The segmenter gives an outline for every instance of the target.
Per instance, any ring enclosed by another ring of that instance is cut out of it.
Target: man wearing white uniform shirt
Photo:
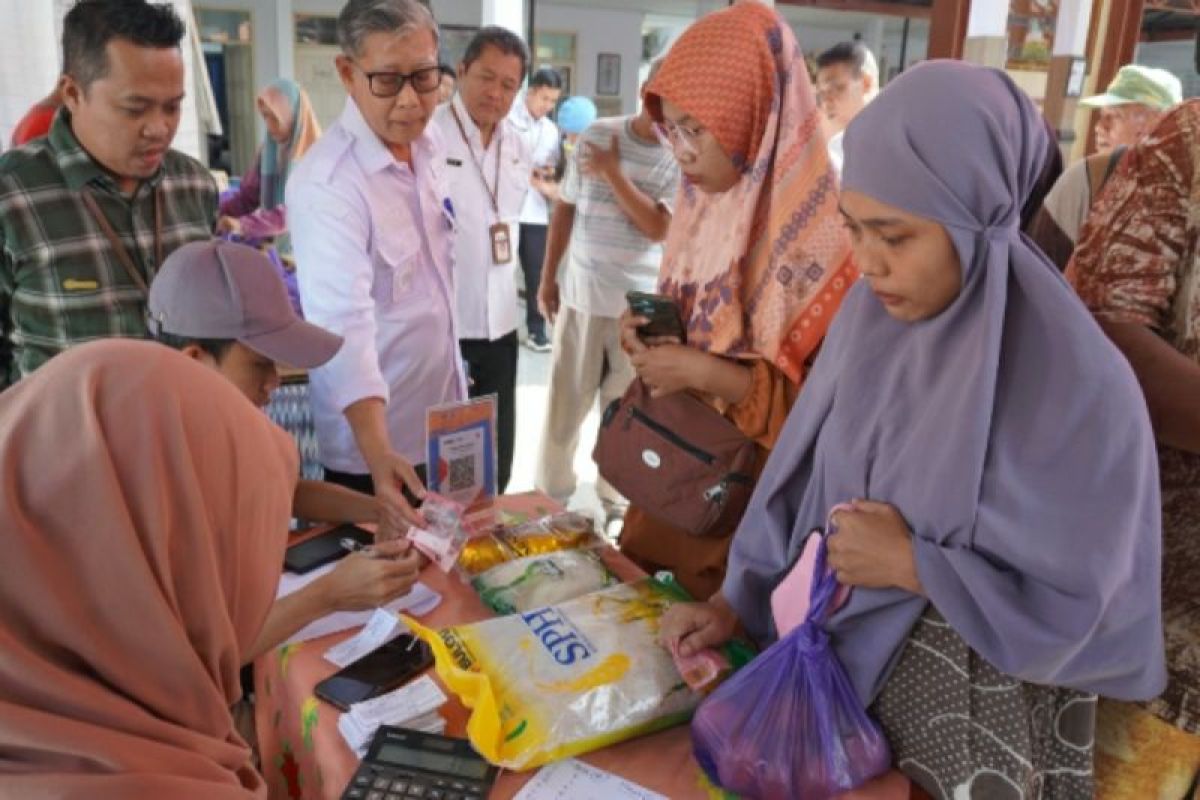
[[[559,127],[548,117],[562,95],[563,79],[555,69],[544,67],[534,73],[522,100],[514,104],[509,120],[521,135],[530,154],[533,170],[530,189],[526,195],[520,216],[520,238],[519,255],[526,293],[526,327],[529,334],[525,344],[534,351],[543,352],[551,350],[544,319],[538,310],[536,299],[545,251],[550,202],[556,189],[555,177],[561,154]]]
[[[825,116],[830,161],[837,173],[842,174],[844,160],[843,141],[845,129],[853,119],[879,92],[879,73],[876,58],[860,40],[838,44],[821,53],[816,59],[817,71],[815,85],[818,103]]]
[[[498,491],[503,492],[510,477],[515,433],[515,402],[518,348],[518,312],[515,274],[519,241],[519,215],[530,183],[531,163],[523,139],[506,119],[523,79],[529,56],[524,42],[513,31],[491,25],[480,30],[468,46],[459,69],[458,92],[451,101],[436,110],[432,121],[445,145],[444,174],[456,217],[454,244],[455,261],[456,321],[463,359],[467,362],[471,396],[497,395]]]
[[[453,313],[453,210],[442,190],[445,158],[434,126],[426,127],[438,102],[437,26],[427,8],[415,0],[350,0],[339,15],[337,27],[342,54],[335,59],[339,75],[350,97],[340,118],[296,165],[287,187],[287,207],[302,300],[308,320],[344,337],[344,346],[331,361],[311,373],[311,393],[316,433],[327,480],[377,494],[385,503],[403,505],[402,485],[419,497],[423,492],[418,474],[425,459],[425,418],[428,407],[464,398],[465,390]]]

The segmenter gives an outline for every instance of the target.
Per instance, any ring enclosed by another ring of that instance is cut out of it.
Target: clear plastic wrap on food
[[[473,537],[465,545],[459,557],[458,568],[469,578],[491,569],[499,564],[529,556],[565,550],[594,548],[605,545],[603,539],[596,534],[592,517],[575,512],[561,512],[512,526],[497,526],[487,533]]]
[[[486,605],[498,614],[510,614],[561,603],[618,583],[618,579],[604,564],[596,552],[588,550],[562,550],[518,559],[501,563],[471,579],[472,586]]]

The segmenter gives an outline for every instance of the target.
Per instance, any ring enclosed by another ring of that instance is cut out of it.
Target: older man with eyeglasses
[[[311,373],[311,395],[320,456],[328,480],[371,494],[403,513],[413,496],[422,494],[426,410],[431,407],[467,396],[454,317],[453,250],[454,208],[442,188],[445,157],[436,130],[427,126],[439,101],[438,28],[427,8],[415,0],[349,0],[337,19],[340,53],[335,62],[349,97],[342,115],[296,167],[286,189],[302,301],[308,320],[345,338],[343,347],[331,361]]]

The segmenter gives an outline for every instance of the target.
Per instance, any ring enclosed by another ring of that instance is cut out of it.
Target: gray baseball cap
[[[218,240],[189,243],[175,250],[165,260],[150,286],[148,305],[148,326],[152,334],[166,333],[181,337],[234,340],[271,359],[295,367],[307,369],[318,367],[332,359],[342,345],[342,337],[301,319],[293,309],[284,284],[270,259],[260,251],[244,245]]]

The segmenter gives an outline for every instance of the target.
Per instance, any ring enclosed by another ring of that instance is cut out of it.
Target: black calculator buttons
[[[384,792],[380,791],[372,791],[367,794],[366,800],[385,800]]]
[[[379,777],[374,780],[372,787],[377,790],[386,791],[389,789],[390,783],[389,779],[386,777]]]
[[[408,790],[408,796],[413,797],[425,797],[426,793],[425,786],[418,784],[411,785]]]
[[[427,795],[428,800],[445,800],[445,793],[440,789],[434,788],[430,789]]]

